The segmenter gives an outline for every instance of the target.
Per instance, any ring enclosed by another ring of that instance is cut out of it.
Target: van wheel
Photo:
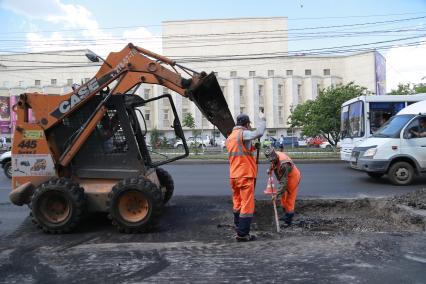
[[[388,174],[390,180],[393,184],[398,185],[407,185],[411,183],[413,179],[415,174],[414,169],[411,164],[410,164],[406,162],[395,162],[390,168]]]
[[[377,179],[381,178],[384,174],[383,173],[371,172],[367,172],[368,176],[370,176],[372,178]]]

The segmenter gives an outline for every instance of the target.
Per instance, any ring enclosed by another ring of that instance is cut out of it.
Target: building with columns
[[[288,119],[292,108],[298,104],[317,97],[320,89],[341,83],[345,84],[351,82],[366,87],[369,91],[379,94],[385,87],[384,59],[378,52],[372,51],[343,56],[309,56],[305,54],[288,55],[288,26],[286,17],[271,18],[228,19],[208,20],[174,21],[163,22],[163,54],[196,71],[215,72],[222,90],[232,114],[235,118],[239,113],[247,113],[255,123],[259,110],[263,108],[267,121],[267,134],[272,136],[289,135]],[[64,94],[70,92],[72,83],[81,84],[93,77],[99,68],[99,63],[92,63],[85,56],[86,50],[0,55],[0,103],[7,100],[1,98],[13,97],[25,92],[37,92],[49,94]],[[195,118],[196,130],[201,130],[203,134],[212,137],[214,128],[191,101],[161,86],[151,85],[142,85],[135,93],[144,98],[150,98],[171,92],[180,120],[189,112]],[[143,108],[148,130],[155,128],[168,137],[175,137],[171,126],[173,119],[170,104],[165,100],[161,100]],[[5,125],[9,127],[14,115],[7,119],[7,113],[0,117],[2,135],[8,135]],[[185,133],[187,137],[192,136],[191,130],[186,128]],[[134,42],[134,44],[143,47],[143,43]],[[219,137],[217,129],[215,135]]]

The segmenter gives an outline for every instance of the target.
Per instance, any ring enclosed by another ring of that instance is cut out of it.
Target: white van
[[[399,185],[407,185],[411,183],[415,175],[426,172],[426,101],[422,101],[410,105],[400,111],[380,128],[376,133],[353,149],[350,162],[351,167],[366,172],[370,177],[379,178],[386,174],[392,183]]]

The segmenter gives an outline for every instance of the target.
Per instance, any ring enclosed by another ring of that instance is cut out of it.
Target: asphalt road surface
[[[318,163],[314,164],[301,164],[297,165],[301,172],[302,176],[298,197],[345,198],[370,197],[381,197],[399,194],[403,194],[413,190],[426,187],[426,176],[418,177],[412,185],[403,187],[392,185],[386,177],[376,180],[368,177],[365,173],[353,170],[343,163]],[[199,164],[197,165],[168,165],[163,167],[173,175],[175,183],[175,195],[190,195],[211,196],[230,195],[229,178],[229,168],[228,164]],[[256,189],[256,194],[259,199],[263,196],[263,191],[266,186],[267,177],[266,173],[267,169],[267,164],[260,164]]]
[[[385,200],[373,201],[365,199],[323,200],[302,197],[340,198],[386,196],[411,192],[425,187],[425,177],[420,178],[410,187],[393,187],[386,179],[372,180],[362,173],[351,170],[341,163],[328,164],[299,164],[303,177],[300,189],[299,200],[295,224],[290,228],[282,229],[281,234],[273,233],[271,201],[261,200],[266,178],[266,163],[260,166],[257,190],[258,198],[254,230],[260,240],[249,244],[236,243],[233,237],[232,218],[227,164],[170,165],[165,167],[174,177],[176,195],[164,209],[157,226],[149,233],[128,235],[118,233],[105,216],[90,216],[81,223],[72,234],[56,235],[45,234],[33,226],[27,217],[29,208],[10,205],[7,196],[10,190],[9,180],[0,175],[0,283],[190,283],[266,282],[271,283],[299,282],[310,283],[425,283],[426,243],[424,210],[419,210],[405,205],[425,206],[425,196],[421,202],[389,203]]]

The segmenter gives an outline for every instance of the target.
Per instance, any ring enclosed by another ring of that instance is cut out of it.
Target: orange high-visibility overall
[[[254,213],[254,185],[257,172],[257,167],[255,159],[255,147],[252,146],[251,149],[247,149],[243,141],[243,128],[240,126],[236,126],[226,140],[226,146],[228,151],[230,166],[230,183],[233,193],[233,202],[234,220],[237,230],[237,234],[241,236],[249,234],[251,221]]]
[[[281,167],[280,167],[282,163],[290,163],[292,167],[290,172],[288,175],[288,180],[286,189],[285,193],[281,196],[281,204],[286,213],[294,213],[296,199],[298,188],[300,182],[301,176],[300,172],[296,166],[293,162],[290,157],[288,157],[285,153],[281,152],[276,152],[279,158],[279,162],[277,166],[277,176],[281,176],[279,173]]]

